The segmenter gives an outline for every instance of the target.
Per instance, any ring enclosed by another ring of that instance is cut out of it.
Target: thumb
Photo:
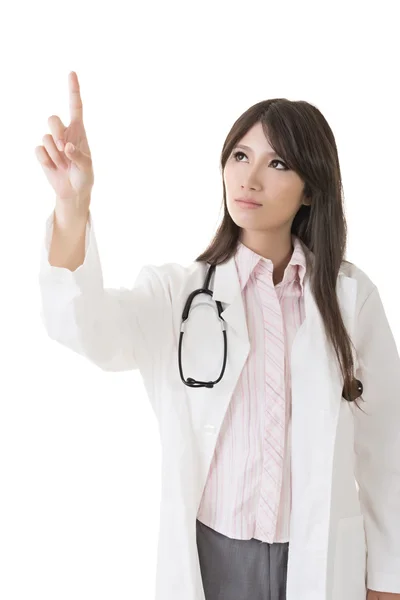
[[[65,153],[70,160],[75,163],[78,168],[84,168],[90,165],[91,161],[91,157],[85,154],[79,149],[75,146],[69,142],[65,145]]]

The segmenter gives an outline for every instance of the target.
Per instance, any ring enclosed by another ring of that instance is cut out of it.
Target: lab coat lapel
[[[326,336],[323,321],[307,280],[304,291],[306,317],[294,341],[291,358],[292,406],[291,456],[292,478],[292,506],[290,526],[290,547],[288,561],[287,592],[288,599],[312,597],[337,600],[332,594],[333,584],[333,554],[335,546],[335,515],[336,507],[332,502],[333,471],[335,463],[335,446],[342,442],[337,438],[339,415],[349,407],[342,397],[343,381],[336,355]],[[337,282],[337,294],[344,323],[350,334],[353,330],[357,289],[357,280],[347,276],[341,269]]]
[[[235,262],[234,257],[231,257],[228,261],[217,266],[214,277],[213,297],[216,302],[218,300],[227,305],[222,314],[223,319],[228,323],[229,327],[234,329],[237,337],[246,345],[249,341],[245,309]]]
[[[227,360],[225,372],[221,380],[212,388],[201,387],[197,388],[185,387],[189,401],[196,446],[200,455],[198,484],[198,506],[203,491],[218,435],[231,398],[249,353],[250,347],[245,310],[235,263],[233,255],[226,263],[217,266],[210,283],[210,287],[213,291],[213,300],[220,300],[223,308],[222,317],[226,323],[227,335]],[[218,376],[222,365],[223,334],[219,326],[213,333],[207,321],[198,316],[197,329],[190,332],[188,323],[187,340],[191,340],[190,352],[183,353],[189,366],[186,370],[188,375],[201,379],[200,361],[202,353],[209,354],[207,364],[218,367]],[[208,299],[200,296],[194,300],[192,305]],[[201,274],[203,284],[207,264]],[[211,379],[217,379],[209,373]],[[189,322],[192,317],[189,313]]]

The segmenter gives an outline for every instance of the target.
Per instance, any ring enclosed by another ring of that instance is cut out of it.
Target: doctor
[[[139,370],[159,424],[163,456],[156,600],[400,600],[400,360],[376,284],[359,268],[344,259],[346,232],[339,163],[333,133],[320,111],[308,103],[277,99],[254,104],[235,122],[223,146],[221,160],[224,188],[224,218],[209,248],[190,265],[144,266],[131,289],[105,289],[90,206],[94,178],[90,151],[83,124],[82,104],[76,72],[69,75],[71,122],[67,128],[56,115],[49,118],[50,130],[35,153],[56,195],[56,205],[45,226],[40,275],[43,321],[49,336],[108,371]],[[188,297],[206,283],[212,293],[193,294],[188,318],[182,326],[182,316]],[[242,198],[256,202],[256,207],[237,201]],[[209,265],[217,265],[206,282]]]

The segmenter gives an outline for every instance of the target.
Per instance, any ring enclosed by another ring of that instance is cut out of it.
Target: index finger
[[[78,78],[76,72],[72,71],[69,75],[69,82],[70,112],[71,120],[83,120],[83,109]]]

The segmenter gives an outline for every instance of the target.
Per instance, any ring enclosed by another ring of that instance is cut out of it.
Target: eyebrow
[[[238,144],[234,147],[237,148],[242,148],[247,150],[251,152],[253,151],[250,147],[242,144]],[[270,152],[266,152],[267,155],[272,156],[279,156],[276,152],[272,151]]]

